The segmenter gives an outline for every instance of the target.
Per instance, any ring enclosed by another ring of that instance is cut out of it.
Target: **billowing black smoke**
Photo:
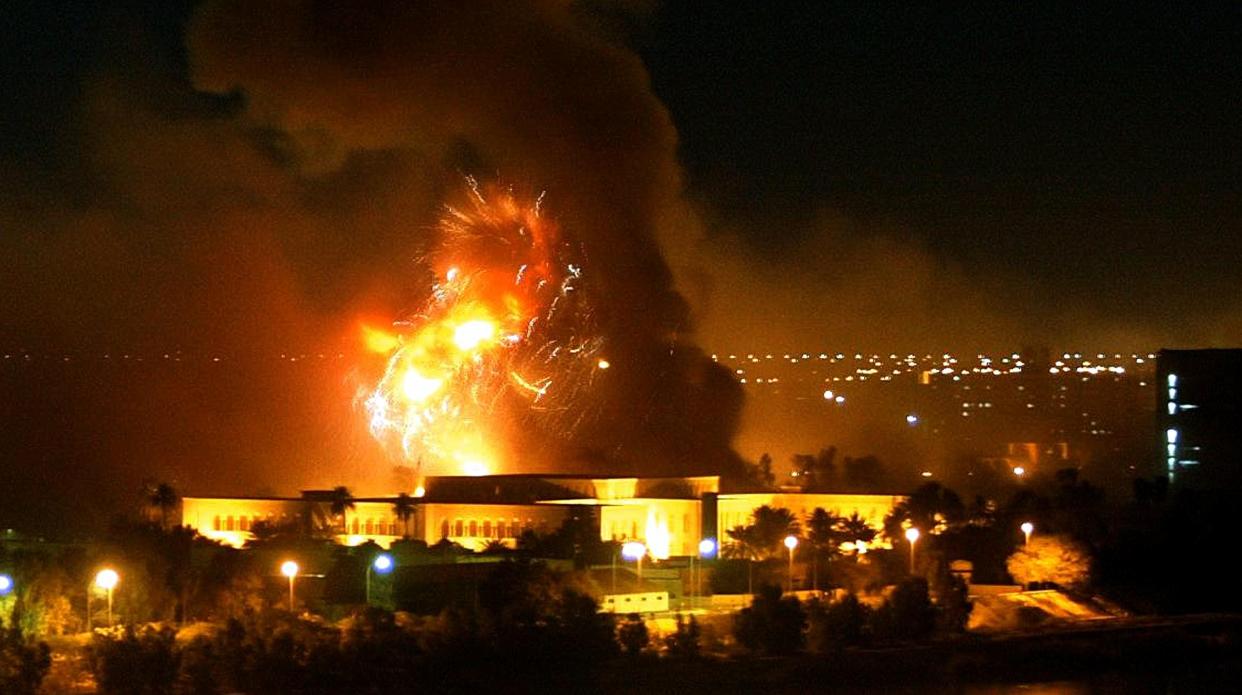
[[[247,104],[243,118],[257,128],[278,133],[294,166],[307,177],[331,176],[369,153],[391,152],[477,173],[495,172],[547,190],[545,208],[583,245],[602,305],[596,307],[613,370],[597,396],[601,416],[577,430],[569,443],[533,441],[519,447],[531,460],[516,463],[527,468],[569,467],[656,472],[729,470],[735,460],[728,446],[740,409],[740,391],[728,374],[713,364],[690,341],[691,322],[656,239],[681,201],[681,183],[675,155],[676,135],[667,112],[650,91],[644,67],[633,54],[592,34],[565,3],[369,3],[365,10],[348,3],[286,2],[276,9],[245,2],[219,2],[201,8],[187,35],[195,86],[205,91],[243,93]],[[392,219],[393,226],[409,225],[409,220]]]

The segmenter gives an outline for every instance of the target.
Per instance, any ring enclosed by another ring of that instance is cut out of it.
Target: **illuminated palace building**
[[[509,475],[481,477],[431,477],[409,511],[400,514],[396,498],[355,498],[342,515],[334,515],[331,492],[305,490],[300,498],[235,498],[185,497],[182,501],[182,523],[206,537],[239,547],[255,536],[255,526],[334,536],[341,543],[354,546],[371,540],[385,547],[404,536],[431,544],[447,539],[475,551],[496,540],[510,546],[527,530],[542,533],[554,532],[570,515],[585,516],[598,526],[601,540],[642,540],[655,558],[693,555],[703,538],[717,538],[723,530],[748,523],[752,510],[764,504],[788,509],[803,518],[817,507],[846,516],[856,513],[877,529],[899,497],[891,495],[771,492],[757,493],[720,493],[718,476],[665,478],[585,477],[554,475]]]
[[[1206,349],[1202,350],[1164,350],[1159,353],[1156,386],[1158,407],[1159,457],[1171,481],[1183,486],[1242,489],[1242,349]]]

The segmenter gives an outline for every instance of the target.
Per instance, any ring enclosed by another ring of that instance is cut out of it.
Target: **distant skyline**
[[[669,3],[246,3],[230,1],[70,4],[21,1],[9,9],[0,67],[0,353],[221,356],[221,364],[100,369],[90,360],[31,370],[0,366],[0,507],[55,523],[70,498],[96,518],[127,504],[144,476],[197,486],[259,487],[363,479],[384,486],[394,462],[375,446],[356,404],[384,364],[363,348],[361,325],[387,326],[423,306],[440,269],[422,263],[442,240],[435,227],[447,204],[460,204],[472,176],[534,199],[583,256],[589,326],[611,368],[585,392],[596,423],[508,452],[539,466],[556,450],[583,467],[627,464],[652,470],[738,469],[737,434],[744,421],[745,388],[709,356],[716,351],[998,352],[1030,349],[1131,351],[1242,344],[1242,118],[1242,17],[1231,3],[1109,8],[1012,5],[949,9],[808,2],[699,6]],[[282,370],[264,361],[284,353],[341,355],[312,370],[288,358]],[[51,479],[65,487],[57,504],[38,498]]]
[[[1242,257],[1242,129],[1232,107],[1242,98],[1242,19],[1229,3],[1117,8],[1024,6],[944,9],[803,3],[713,7],[656,4],[634,11],[583,2],[573,7],[584,28],[633,49],[660,109],[666,107],[684,176],[686,200],[661,212],[659,233],[681,289],[692,303],[705,345],[730,345],[743,332],[762,350],[814,340],[863,349],[1005,349],[1012,345],[1097,344],[1122,349],[1242,343],[1242,311],[1235,258]],[[15,299],[0,314],[0,341],[8,348],[28,345],[71,348],[87,341],[138,350],[149,337],[184,346],[191,342],[170,317],[206,324],[192,343],[224,339],[200,310],[179,309],[145,320],[138,336],[109,307],[133,316],[146,289],[173,281],[173,295],[220,283],[219,271],[185,258],[177,238],[194,232],[202,212],[238,195],[270,197],[277,191],[212,179],[212,167],[191,171],[195,194],[176,170],[254,106],[248,91],[204,92],[184,32],[199,3],[175,2],[125,8],[18,3],[3,51],[4,125],[0,127],[0,218],[8,232],[0,242],[0,258],[15,272],[0,285]],[[301,200],[337,230],[281,234],[245,271],[290,275],[245,292],[278,296],[285,281],[303,297],[285,311],[337,314],[350,306],[391,312],[409,287],[394,287],[402,233],[434,200],[442,163],[427,162],[404,194],[389,189],[410,165],[377,150],[332,177],[297,160],[292,144],[255,130],[252,144],[298,171]],[[454,170],[485,161],[477,145],[462,139],[448,161]],[[361,220],[348,201],[371,185],[373,208]],[[189,286],[140,268],[165,261]],[[110,220],[135,213],[148,219],[113,232]],[[96,280],[46,283],[57,269]],[[232,167],[250,155],[229,144]],[[158,157],[152,147],[181,149],[179,157]],[[125,122],[159,136],[138,140]]]

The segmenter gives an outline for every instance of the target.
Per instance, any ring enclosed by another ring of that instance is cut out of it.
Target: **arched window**
[[[446,519],[441,522],[440,534],[441,538],[447,538],[449,535],[449,521]]]
[[[250,518],[246,516],[241,516],[239,522],[239,530],[244,531],[249,531],[250,527]]]
[[[213,520],[213,530],[220,531],[221,529],[221,517],[218,515],[216,515]]]
[[[478,522],[475,520],[471,520],[469,523],[469,537],[478,537]]]
[[[230,515],[226,517],[225,523],[227,531],[234,531],[234,516]]]
[[[492,525],[490,520],[484,520],[482,528],[483,528],[483,537],[491,537]]]
[[[375,523],[373,518],[367,518],[365,525],[365,535],[373,535],[375,532]]]
[[[464,536],[464,524],[462,520],[459,519],[455,521],[454,536],[456,537],[460,537]]]

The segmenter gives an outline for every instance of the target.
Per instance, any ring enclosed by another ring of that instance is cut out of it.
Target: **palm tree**
[[[757,540],[754,524],[745,526],[737,526],[726,531],[732,542],[725,544],[722,550],[723,556],[733,559],[744,559],[747,563],[748,593],[753,593],[753,562],[757,559],[759,550],[756,540]]]
[[[722,554],[727,558],[753,560],[758,558],[758,548],[755,541],[754,525],[737,526],[725,532],[731,540],[722,547]]]
[[[772,507],[768,505],[763,505],[752,511],[752,524],[754,536],[754,542],[759,552],[768,557],[779,555],[782,551],[782,542],[789,535],[798,535],[800,531],[800,525],[795,514],[788,509]]]
[[[840,519],[835,528],[838,543],[862,541],[869,544],[877,535],[877,531],[865,520],[857,512],[853,512],[850,517]]]
[[[331,492],[330,511],[334,518],[338,519],[338,528],[343,533],[346,528],[346,521],[345,516],[348,510],[355,508],[354,499],[349,489],[345,486],[336,486]]]
[[[409,522],[413,515],[416,507],[413,497],[407,493],[402,492],[394,499],[393,504],[394,513],[403,522],[403,538],[409,538]]]
[[[502,540],[496,539],[490,539],[479,552],[479,554],[486,555],[501,555],[508,554],[511,550]]]
[[[887,516],[884,523],[885,534],[895,541],[903,537],[904,529],[911,526],[919,528],[924,534],[935,535],[945,528],[953,528],[964,520],[966,509],[959,496],[953,491],[935,482],[930,482],[918,488],[906,499],[896,505]]]
[[[806,524],[807,530],[807,540],[810,546],[813,568],[813,588],[818,591],[818,558],[825,553],[830,555],[835,551],[837,543],[836,528],[844,519],[821,508],[816,508],[807,518]]]
[[[173,487],[167,483],[160,483],[148,491],[147,501],[151,508],[158,511],[161,529],[168,530],[168,523],[169,515],[179,506],[180,498]]]

